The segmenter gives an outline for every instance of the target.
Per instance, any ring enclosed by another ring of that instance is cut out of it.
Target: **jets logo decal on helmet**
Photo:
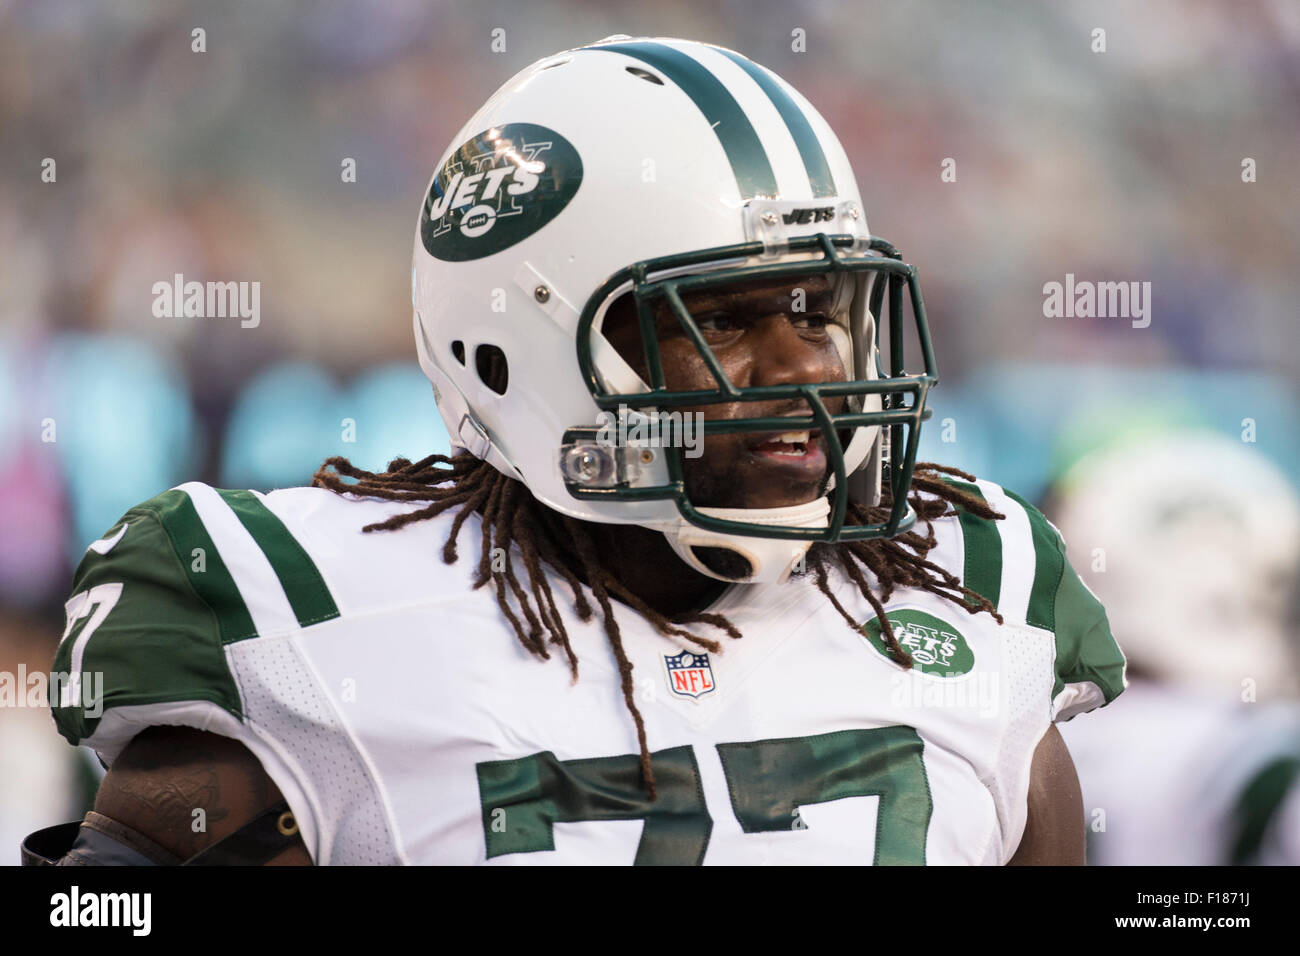
[[[476,259],[499,252],[527,238],[551,221],[568,205],[582,181],[582,163],[575,148],[557,132],[535,124],[513,123],[485,130],[458,147],[434,177],[423,206],[420,224],[420,237],[428,253],[441,261],[458,262]]]

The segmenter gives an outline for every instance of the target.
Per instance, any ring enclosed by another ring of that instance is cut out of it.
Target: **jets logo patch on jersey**
[[[888,615],[897,641],[913,658],[913,669],[929,675],[941,677],[957,677],[967,673],[974,667],[974,654],[967,641],[954,625],[926,612],[914,609],[889,610]],[[881,634],[881,626],[878,618],[873,617],[862,626],[862,632],[872,647],[888,658],[889,653]]]
[[[686,650],[675,655],[663,654],[669,689],[676,696],[697,700],[717,689],[708,654]]]

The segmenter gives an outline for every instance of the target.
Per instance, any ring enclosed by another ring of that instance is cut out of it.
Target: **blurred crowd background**
[[[803,92],[838,132],[854,163],[871,225],[919,266],[941,373],[921,458],[963,466],[1040,502],[1065,530],[1073,563],[1107,604],[1136,685],[1113,706],[1066,726],[1083,782],[1093,862],[1300,861],[1295,655],[1300,429],[1297,305],[1300,298],[1300,5],[1290,0],[1008,3],[954,0],[725,2],[347,0],[267,4],[0,0],[0,672],[48,668],[78,556],[130,506],[184,480],[262,489],[305,483],[331,453],[368,467],[445,448],[448,440],[414,356],[408,295],[411,241],[423,188],[450,137],[499,84],[536,58],[615,33],[681,36],[727,45],[776,70]],[[0,862],[17,862],[17,841],[29,830],[82,815],[100,769],[60,740],[46,710],[0,706]],[[261,321],[155,317],[152,285],[180,273],[188,280],[261,282]],[[1076,279],[1151,282],[1152,320],[1045,318],[1043,285]],[[204,29],[206,52],[193,52],[193,29]],[[350,157],[357,181],[340,176]]]

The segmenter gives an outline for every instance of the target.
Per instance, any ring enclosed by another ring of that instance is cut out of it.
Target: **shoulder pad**
[[[189,482],[130,509],[101,539],[91,544],[74,575],[73,594],[66,603],[67,624],[53,664],[51,704],[59,731],[74,745],[93,735],[105,709],[190,701],[210,702],[240,719],[243,712],[238,688],[226,662],[225,646],[271,631],[285,630],[339,615],[313,563],[280,521],[253,492],[220,490]],[[138,712],[143,726],[148,714]]]
[[[1065,720],[1114,700],[1126,687],[1126,661],[1110,631],[1104,608],[1067,560],[1065,544],[1059,532],[1039,510],[1019,496],[990,481],[968,482],[945,478],[953,485],[981,497],[1004,518],[992,522],[958,508],[963,537],[964,561],[961,578],[966,586],[989,599],[1008,623],[1022,624],[1051,632],[1055,640],[1055,669],[1052,703],[1053,720]]]

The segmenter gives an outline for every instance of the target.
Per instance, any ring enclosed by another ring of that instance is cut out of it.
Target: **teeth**
[[[810,433],[806,429],[805,431],[782,433],[779,437],[780,441],[787,444],[808,444]]]

